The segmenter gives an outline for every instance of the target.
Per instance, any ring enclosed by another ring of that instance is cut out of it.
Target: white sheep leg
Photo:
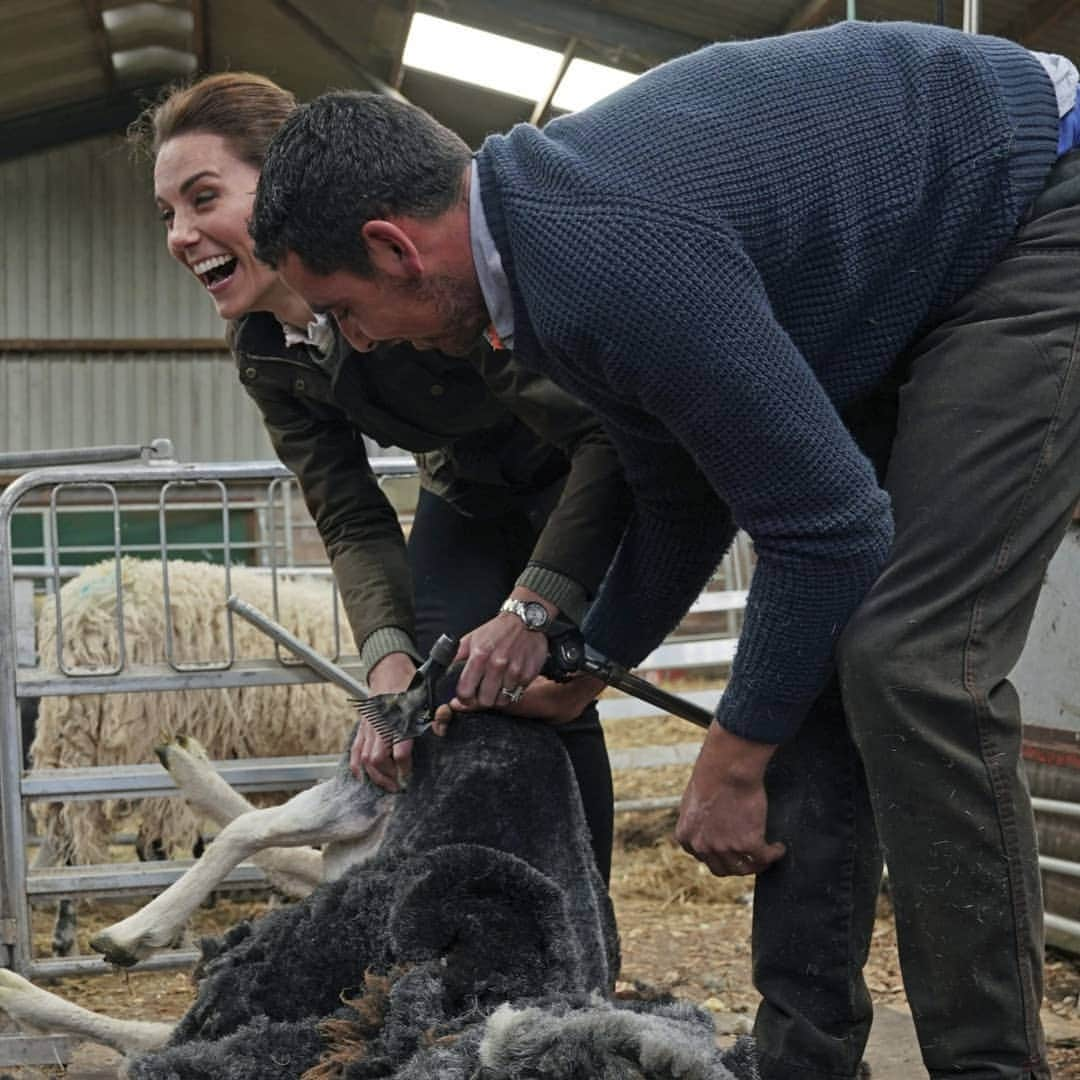
[[[250,802],[228,784],[212,765],[203,746],[193,737],[180,734],[171,743],[154,748],[159,760],[169,772],[191,807],[220,826],[225,826],[241,815],[255,809]],[[272,885],[286,895],[299,899],[308,895],[323,879],[323,854],[312,848],[271,848],[251,855],[252,861],[266,873]]]
[[[171,1035],[175,1025],[168,1023],[116,1019],[96,1013],[67,1001],[57,995],[36,986],[10,969],[0,968],[0,1008],[20,1025],[45,1034],[72,1035],[111,1047],[125,1054],[146,1052],[162,1047]]]
[[[238,864],[255,852],[274,845],[295,846],[324,843],[347,845],[355,854],[356,862],[369,857],[378,849],[394,800],[390,797],[375,797],[365,782],[339,776],[297,794],[284,805],[246,812],[226,826],[193,867],[140,911],[95,935],[90,946],[105,955],[108,961],[125,967],[135,963],[155,948],[167,946],[202,902]]]

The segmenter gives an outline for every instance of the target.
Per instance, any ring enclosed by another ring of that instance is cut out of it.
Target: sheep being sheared
[[[573,773],[560,742],[547,725],[489,714],[459,717],[444,738],[425,737],[415,742],[413,774],[404,793],[391,796],[351,776],[344,761],[336,777],[293,799],[294,809],[332,819],[319,805],[347,810],[353,854],[365,860],[319,888],[305,900],[234,928],[221,941],[205,943],[197,1000],[160,1049],[146,1052],[145,1029],[128,1068],[132,1080],[272,1080],[391,1077],[401,1080],[465,1080],[469,1077],[567,1080],[572,1077],[727,1080],[755,1076],[746,1043],[739,1045],[740,1072],[730,1072],[717,1048],[711,1016],[687,1003],[623,1003],[611,997],[619,958],[612,910],[593,859]],[[256,821],[283,820],[283,807],[247,813],[222,830],[203,860],[221,844],[231,859],[254,835],[271,844],[282,841]],[[38,988],[26,993],[0,979],[0,1005],[22,1023],[55,1022],[59,1008],[44,1009]],[[129,954],[136,952],[124,922],[106,932]]]

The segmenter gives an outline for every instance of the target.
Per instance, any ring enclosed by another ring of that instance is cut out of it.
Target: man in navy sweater
[[[1080,153],[1070,153],[1076,68],[1001,40],[911,24],[846,24],[824,31],[712,47],[662,66],[583,112],[487,139],[477,154],[417,109],[370,95],[328,94],[284,125],[264,165],[252,225],[258,250],[316,310],[330,311],[353,341],[402,339],[462,355],[483,332],[596,408],[620,450],[637,508],[583,631],[593,647],[629,666],[639,661],[683,616],[740,526],[752,536],[758,559],[733,672],[682,802],[676,838],[717,874],[756,874],[754,974],[763,999],[754,1028],[762,1077],[819,1080],[856,1075],[872,1012],[863,974],[884,854],[888,862],[904,976],[926,1064],[933,1077],[1048,1078],[1040,1023],[1042,912],[1032,811],[1020,768],[1020,711],[1007,677],[1022,648],[1045,568],[1080,493]],[[466,707],[492,657],[470,656],[458,689]]]

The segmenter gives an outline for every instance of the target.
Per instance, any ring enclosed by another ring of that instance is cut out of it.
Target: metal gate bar
[[[127,485],[140,489],[158,487],[162,516],[168,493],[179,486],[214,485],[222,495],[223,545],[226,569],[230,566],[227,484],[266,484],[293,481],[292,474],[277,461],[185,465],[157,455],[172,452],[168,440],[158,440],[149,448],[139,448],[141,461],[120,465],[98,465],[99,450],[86,452],[93,464],[57,465],[22,474],[0,494],[0,876],[0,963],[26,974],[33,970],[23,807],[25,798],[71,797],[72,776],[30,776],[25,791],[18,704],[19,698],[79,693],[150,692],[185,690],[200,687],[236,687],[320,681],[308,668],[284,666],[272,659],[207,665],[160,665],[127,665],[122,616],[118,620],[118,666],[90,671],[61,667],[61,673],[17,671],[13,635],[15,624],[11,519],[23,500],[40,491],[49,490],[49,526],[43,538],[47,548],[45,561],[58,597],[61,574],[57,520],[59,491],[81,487],[101,487],[117,507],[116,486]],[[156,777],[136,775],[118,768],[113,781],[132,797],[148,795],[158,786]],[[415,474],[413,458],[373,458],[372,467],[381,478]],[[267,788],[281,779],[295,784],[295,767],[274,765],[272,758],[261,774]],[[112,554],[118,566],[123,550],[115,508]],[[161,525],[161,553],[171,550]],[[62,623],[61,601],[55,599],[58,628]],[[79,457],[79,451],[64,452],[64,461]],[[58,633],[58,647],[62,654],[62,635]]]

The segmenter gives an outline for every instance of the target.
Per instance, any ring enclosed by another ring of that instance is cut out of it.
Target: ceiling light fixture
[[[424,14],[415,14],[403,53],[403,65],[536,102],[547,96],[562,62],[561,53],[503,36]],[[575,58],[569,65],[552,100],[554,107],[569,110],[580,109],[635,79],[635,75],[615,68]]]

